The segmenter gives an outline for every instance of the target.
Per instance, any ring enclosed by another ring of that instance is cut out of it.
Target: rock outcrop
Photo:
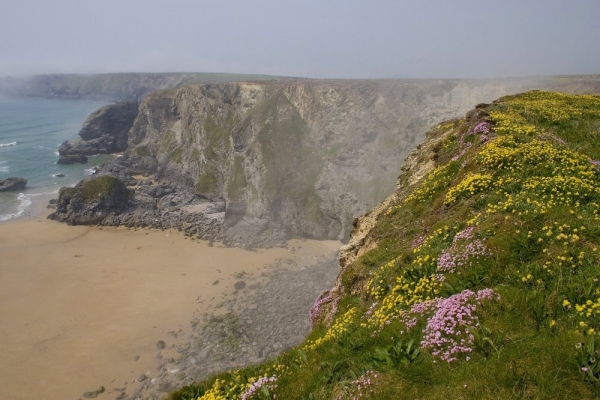
[[[124,102],[103,107],[89,115],[79,133],[80,139],[69,141],[65,141],[59,148],[59,164],[87,163],[87,158],[86,156],[100,154],[109,154],[123,151],[127,148],[128,132],[131,128],[138,113],[138,102]]]
[[[102,223],[106,218],[124,211],[129,205],[132,193],[123,182],[116,178],[111,176],[94,176],[85,179],[72,188],[61,188],[58,201],[56,205],[56,212],[50,215],[48,218],[75,225],[96,224]]]
[[[510,79],[497,81],[436,80],[270,82],[194,85],[152,93],[140,105],[138,115],[129,133],[128,149],[123,156],[99,169],[98,174],[110,174],[127,183],[134,192],[134,204],[125,213],[106,218],[102,223],[168,227],[179,225],[186,231],[207,239],[218,239],[235,246],[270,246],[292,237],[307,237],[319,239],[344,239],[349,235],[353,219],[372,208],[393,191],[402,160],[423,140],[426,127],[462,114],[472,105],[533,88],[553,88],[559,85],[563,90],[582,91],[599,91],[598,79],[591,79],[589,85],[582,84],[587,78],[573,79],[571,90],[566,79]],[[206,204],[218,204],[217,211]]]
[[[25,189],[27,183],[26,179],[18,177],[10,177],[4,180],[0,180],[0,192],[15,191],[19,191]]]
[[[138,102],[123,102],[103,107],[93,113],[88,117],[78,135],[85,141],[103,139],[108,142],[108,135],[112,140],[110,151],[122,151],[126,149],[128,137],[127,134],[138,114]]]
[[[69,151],[71,147],[67,141],[60,146],[59,151],[59,159],[56,163],[65,165],[76,164],[84,164],[88,162],[87,156],[80,154],[70,154]]]

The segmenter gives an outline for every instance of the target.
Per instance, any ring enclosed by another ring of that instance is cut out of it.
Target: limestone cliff
[[[291,237],[309,237],[321,239],[345,239],[351,229],[353,219],[371,209],[393,191],[402,159],[423,140],[426,127],[463,114],[474,104],[489,101],[500,96],[534,88],[551,89],[560,86],[564,91],[583,92],[598,92],[598,77],[509,79],[492,81],[474,80],[315,81],[192,85],[149,94],[139,107],[139,114],[129,134],[128,150],[122,158],[102,168],[100,172],[116,175],[137,189],[129,213],[109,222],[160,227],[173,227],[172,219],[188,221],[190,214],[210,215],[212,237],[208,237],[201,226],[185,229],[202,237],[222,239],[231,244],[258,246],[271,245]],[[214,223],[222,226],[215,236]],[[170,190],[156,189],[166,184]],[[136,211],[144,209],[142,218]]]

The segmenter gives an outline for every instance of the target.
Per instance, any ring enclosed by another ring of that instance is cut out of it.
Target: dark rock
[[[13,191],[17,191],[24,190],[27,184],[27,180],[23,178],[17,177],[10,177],[4,180],[0,180],[0,192]]]
[[[75,225],[88,224],[97,224],[103,222],[105,218],[111,215],[118,214],[128,207],[133,193],[120,180],[113,176],[105,175],[99,176],[89,177],[80,182],[73,188],[61,188],[56,211],[48,216],[48,218]]]
[[[234,286],[236,290],[241,290],[245,288],[246,287],[246,283],[243,281],[237,281]]]
[[[90,155],[111,153],[111,149],[115,138],[108,137],[108,136],[88,141],[85,141],[78,139],[63,142],[58,150],[60,156],[77,155]]]
[[[60,174],[55,174],[54,177],[61,178],[61,177],[65,177],[65,174],[59,173]]]
[[[69,141],[65,141],[59,148],[59,164],[64,164],[83,163],[87,162],[86,156],[98,154],[108,154],[123,151],[127,148],[127,135],[138,113],[138,106],[137,102],[126,102],[103,107],[88,116],[79,134],[81,138]]]
[[[167,185],[160,185],[158,186],[148,186],[144,187],[141,191],[146,194],[154,198],[161,198],[174,192],[175,192],[175,189]]]
[[[138,114],[138,102],[124,102],[106,106],[94,112],[87,118],[79,134],[83,140],[88,141],[104,137],[108,135],[114,138],[114,151],[122,151],[126,149],[127,145],[127,134],[133,125],[133,123]]]
[[[88,162],[88,158],[84,155],[80,154],[60,154],[59,159],[56,163],[64,165],[77,164],[84,164]]]
[[[159,350],[161,350],[165,348],[166,346],[165,342],[163,340],[159,340],[156,345],[156,348]]]

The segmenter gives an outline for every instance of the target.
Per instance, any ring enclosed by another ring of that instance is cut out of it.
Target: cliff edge
[[[425,142],[411,153],[394,194],[355,224],[354,237],[343,253],[343,266],[334,288],[319,295],[309,313],[313,331],[302,344],[267,362],[221,373],[172,393],[170,399],[259,398],[263,395],[273,398],[352,399],[399,399],[598,398],[600,394],[600,291],[598,266],[600,262],[600,97],[533,91],[478,105],[464,117],[437,124],[428,131]]]

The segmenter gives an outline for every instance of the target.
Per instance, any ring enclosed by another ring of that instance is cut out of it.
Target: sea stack
[[[79,134],[80,138],[69,141],[65,141],[59,148],[59,164],[87,163],[87,156],[99,154],[109,154],[124,151],[127,147],[127,135],[138,113],[138,102],[123,102],[103,107],[89,115],[82,128]]]
[[[27,180],[23,178],[17,177],[10,177],[4,180],[0,180],[0,192],[17,191],[24,190],[27,184]]]

